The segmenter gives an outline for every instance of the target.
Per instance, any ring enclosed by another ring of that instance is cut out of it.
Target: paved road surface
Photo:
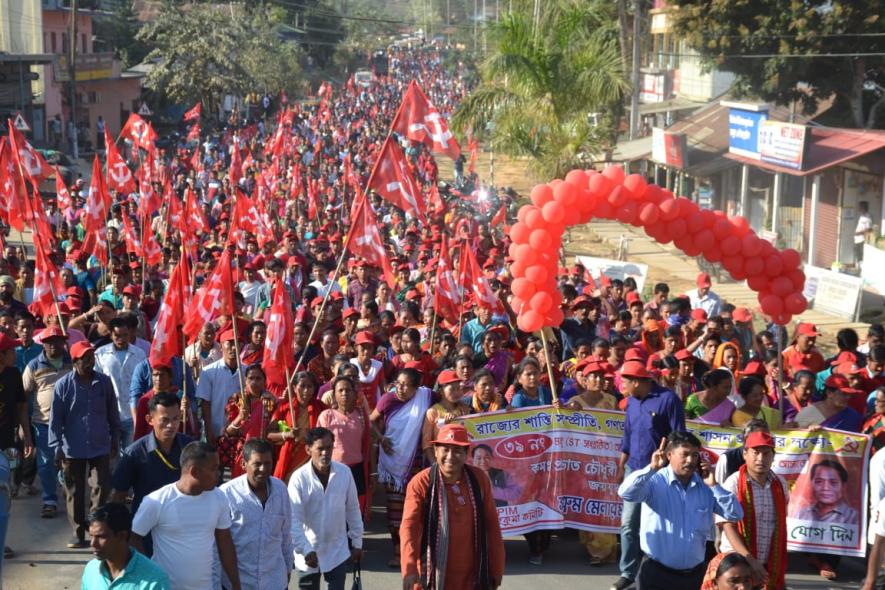
[[[83,566],[91,557],[90,550],[69,550],[64,546],[71,534],[63,510],[53,521],[39,518],[40,501],[38,497],[24,497],[13,501],[13,511],[7,544],[16,551],[16,556],[5,562],[3,581],[6,590],[54,590],[79,589]],[[589,565],[574,533],[567,533],[555,539],[542,567],[527,565],[528,551],[522,538],[506,539],[507,565],[503,588],[519,590],[537,590],[543,586],[544,590],[607,590],[617,576],[617,568],[613,565],[596,568]],[[388,590],[401,588],[399,573],[386,567],[390,541],[380,532],[384,530],[383,514],[376,512],[370,525],[365,547],[363,586],[366,590]],[[841,569],[842,579],[839,583],[828,583],[810,572],[801,556],[794,556],[787,581],[789,588],[803,590],[844,589],[857,588],[862,575],[863,564],[858,559],[847,559]]]

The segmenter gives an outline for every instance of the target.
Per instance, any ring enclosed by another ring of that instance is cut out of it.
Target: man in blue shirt
[[[91,492],[93,510],[104,503],[110,491],[110,456],[117,453],[120,437],[120,420],[118,403],[110,378],[95,371],[95,348],[87,341],[80,341],[71,346],[70,355],[75,370],[55,382],[53,399],[50,413],[49,444],[55,455],[56,464],[63,470],[68,519],[75,533],[67,547],[74,549],[86,547],[85,534],[87,528],[85,502],[90,473],[94,474],[94,488]]]
[[[625,421],[625,426],[617,477],[619,483],[629,473],[647,466],[660,440],[672,432],[685,430],[685,420],[682,402],[673,392],[656,384],[642,361],[626,361],[621,368],[621,391],[628,399]],[[621,541],[620,578],[611,586],[612,590],[624,590],[633,584],[639,570],[640,560],[639,534],[640,522],[639,504],[625,501],[623,506],[621,530]]]
[[[95,510],[89,517],[90,544],[95,557],[86,565],[81,582],[81,590],[102,590],[112,588],[123,590],[171,590],[169,579],[165,572],[148,558],[131,548],[129,542],[132,520],[131,514],[123,504],[115,503],[108,503]]]
[[[641,521],[640,534],[641,548],[645,555],[636,579],[639,590],[695,590],[701,586],[706,568],[705,561],[706,545],[714,520],[714,513],[729,521],[741,520],[743,511],[737,497],[717,484],[714,469],[700,458],[701,443],[693,434],[677,431],[660,440],[660,445],[651,457],[649,465],[628,475],[617,491],[625,501],[641,503]]]

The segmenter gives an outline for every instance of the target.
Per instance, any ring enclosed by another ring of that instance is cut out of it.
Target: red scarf
[[[309,458],[305,449],[304,440],[305,432],[296,431],[296,440],[286,440],[281,447],[273,475],[286,483],[292,473],[306,462]],[[295,417],[295,423],[293,424],[287,399],[279,404],[275,419],[284,420],[291,429],[296,429],[301,409],[296,399],[292,401]],[[320,413],[327,408],[319,399],[315,398],[307,405],[308,419],[308,428],[315,428]]]
[[[775,509],[776,522],[766,565],[766,570],[769,574],[768,580],[765,586],[766,590],[782,590],[785,586],[785,574],[787,562],[786,517],[786,500],[784,490],[779,479],[772,475],[771,488]],[[744,464],[740,469],[737,486],[737,495],[744,511],[744,518],[738,522],[738,529],[752,555],[758,556],[758,547],[756,535],[755,516],[755,509],[753,497],[753,488],[747,475],[747,468]]]

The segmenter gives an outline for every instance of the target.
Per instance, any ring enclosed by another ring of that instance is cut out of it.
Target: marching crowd
[[[0,476],[7,474],[11,495],[42,494],[41,518],[57,517],[61,481],[73,548],[91,547],[95,557],[84,570],[82,588],[285,589],[293,576],[299,588],[342,588],[362,556],[363,535],[377,490],[383,492],[390,567],[401,570],[404,588],[497,588],[504,574],[504,550],[495,504],[518,498],[507,474],[491,467],[491,448],[473,446],[459,416],[549,405],[565,409],[623,409],[626,421],[617,478],[624,504],[620,535],[581,532],[580,539],[594,565],[619,561],[621,575],[612,588],[785,588],[787,484],[772,471],[775,428],[831,428],[872,435],[875,451],[885,445],[885,329],[876,324],[864,335],[842,329],[830,359],[817,350],[818,329],[806,322],[786,330],[718,298],[706,273],[688,293],[675,293],[663,282],[644,295],[633,280],[612,280],[575,265],[559,271],[566,320],[541,336],[516,330],[516,313],[509,305],[509,244],[504,227],[513,221],[516,194],[481,190],[474,171],[475,145],[455,160],[455,184],[443,185],[429,145],[401,138],[402,167],[427,201],[417,218],[375,192],[362,197],[409,82],[416,80],[440,114],[448,116],[469,89],[470,70],[446,49],[390,51],[390,73],[366,85],[322,86],[315,105],[278,103],[276,120],[232,121],[217,133],[194,132],[164,151],[153,148],[149,127],[129,126],[120,143],[140,182],[130,191],[114,191],[99,231],[91,220],[96,179],[64,188],[45,204],[45,227],[36,262],[11,245],[0,262]],[[813,508],[815,519],[858,523],[858,512],[844,501],[845,469],[837,462],[822,462],[811,477],[827,489]],[[698,438],[686,432],[685,419],[743,429],[744,445],[707,465]],[[870,466],[873,556],[881,555],[885,528],[876,508],[885,493],[885,454],[875,453]],[[532,564],[541,567],[553,533],[541,530],[525,534]],[[176,288],[194,297],[169,331],[164,313]],[[813,554],[813,568],[829,580],[837,576],[838,558]],[[54,272],[59,280],[45,305],[45,285]],[[871,560],[867,588],[877,583],[878,561]]]

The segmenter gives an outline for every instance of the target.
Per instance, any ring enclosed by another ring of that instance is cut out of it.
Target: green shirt
[[[113,588],[117,590],[172,590],[167,574],[158,566],[149,559],[135,550],[131,550],[131,557],[124,570],[116,579],[112,580],[105,564],[100,559],[93,559],[86,565],[81,582],[81,590],[103,590]]]

